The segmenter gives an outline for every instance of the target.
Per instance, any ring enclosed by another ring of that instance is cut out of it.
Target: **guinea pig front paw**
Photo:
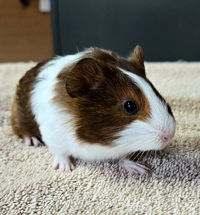
[[[53,167],[55,170],[60,169],[62,171],[71,171],[75,169],[75,166],[74,165],[68,156],[60,155],[56,155],[54,158]]]
[[[30,146],[38,147],[39,146],[43,145],[42,142],[39,141],[38,138],[34,137],[24,136],[23,138],[25,145]]]
[[[119,166],[127,171],[131,174],[143,175],[147,174],[149,169],[145,166],[135,162],[125,159],[126,160],[120,160],[119,162]]]

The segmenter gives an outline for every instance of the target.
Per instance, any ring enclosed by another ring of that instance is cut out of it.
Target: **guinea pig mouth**
[[[154,150],[161,150],[165,148],[168,144],[170,144],[172,137],[173,136],[169,136],[165,134],[158,134],[160,135],[156,135],[156,136],[149,139],[149,141],[147,141],[145,145],[143,150],[145,151]]]
[[[156,143],[157,141],[156,145],[158,146],[157,150],[161,150],[165,148],[169,143],[170,145],[170,142],[173,136],[169,135],[164,133],[164,134],[159,135],[157,138]]]

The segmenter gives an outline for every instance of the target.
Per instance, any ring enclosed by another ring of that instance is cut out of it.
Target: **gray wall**
[[[80,50],[86,47],[94,46],[111,49],[122,55],[126,56],[136,44],[141,44],[145,52],[145,59],[149,61],[164,61],[183,60],[196,61],[200,60],[200,0],[194,0],[187,1],[181,0],[119,0],[86,0],[82,1],[78,0],[52,0],[52,17],[54,41],[54,46],[55,54],[63,55],[76,52],[78,48]]]

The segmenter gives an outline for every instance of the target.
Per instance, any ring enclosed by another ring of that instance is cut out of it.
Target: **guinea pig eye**
[[[136,102],[132,100],[127,100],[123,102],[123,108],[126,113],[134,115],[138,113],[139,109],[139,108]]]

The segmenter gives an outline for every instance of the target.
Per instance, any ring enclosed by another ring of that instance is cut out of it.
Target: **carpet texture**
[[[107,214],[120,215],[124,214],[137,215],[143,214],[152,215],[160,214],[169,215],[173,214],[178,215],[196,215],[200,214],[200,63],[191,63],[181,62],[179,63],[146,63],[147,75],[157,88],[170,104],[174,112],[177,123],[176,135],[169,146],[161,152],[156,152],[148,153],[138,158],[140,162],[150,166],[152,170],[147,176],[136,176],[127,174],[125,171],[118,168],[117,164],[110,162],[92,162],[88,163],[81,161],[76,161],[76,169],[70,173],[62,172],[53,170],[51,166],[52,158],[46,147],[36,148],[25,146],[20,139],[13,135],[9,122],[11,101],[12,101],[15,90],[16,83],[26,70],[35,64],[31,63],[0,64],[0,215],[9,214],[45,214],[73,215],[82,214],[86,215]]]

